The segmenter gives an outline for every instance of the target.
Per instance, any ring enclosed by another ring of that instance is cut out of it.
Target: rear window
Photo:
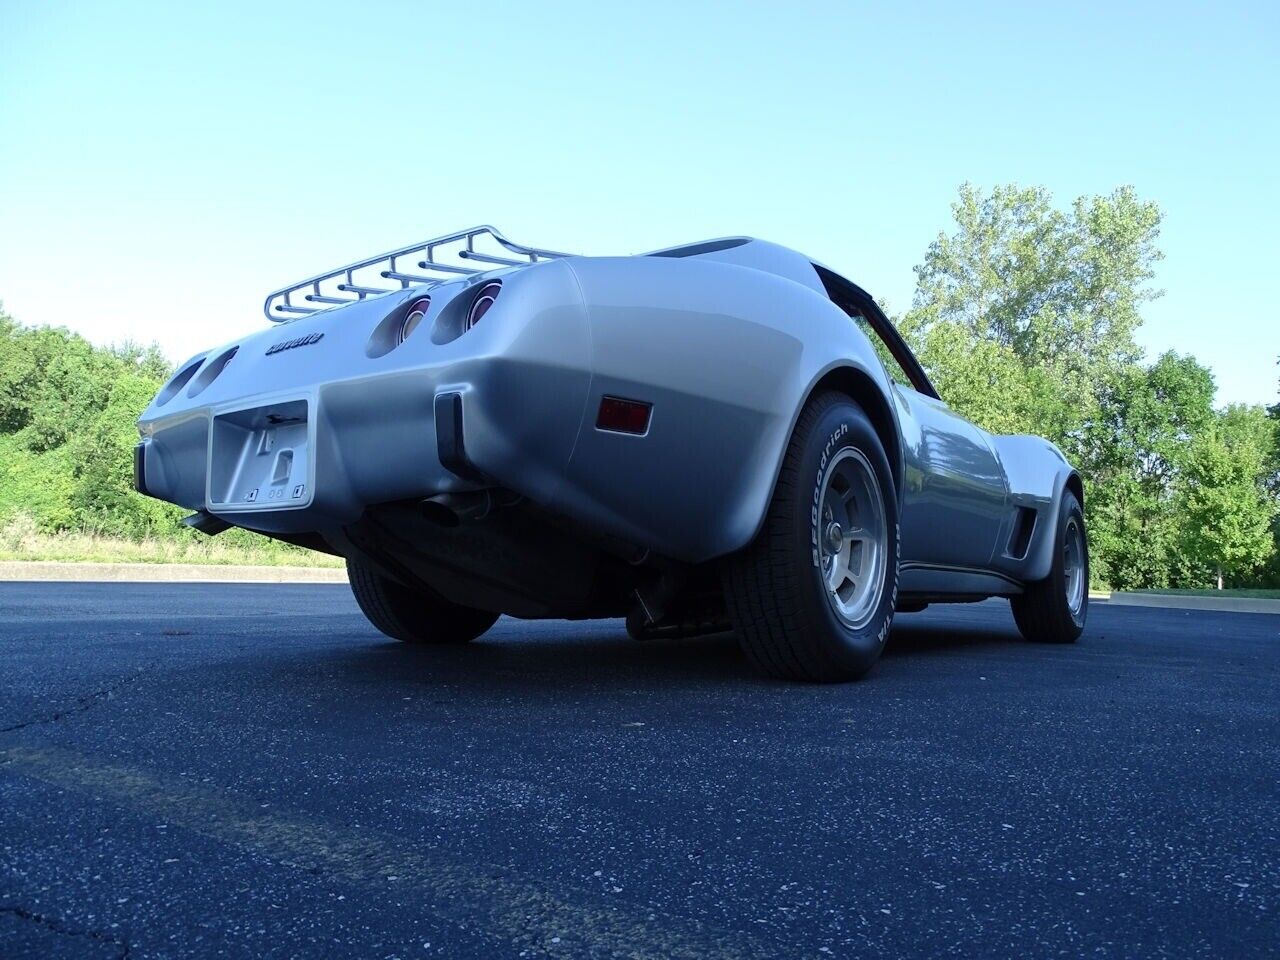
[[[900,385],[915,389],[912,381],[895,358],[880,334],[862,312],[855,309],[848,313],[869,340],[877,356],[889,377]]]
[[[648,256],[677,258],[694,256],[726,250],[743,245],[749,242],[749,238],[727,238],[666,249],[648,254]]]

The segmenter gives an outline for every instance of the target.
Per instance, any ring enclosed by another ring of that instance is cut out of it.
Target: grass
[[[92,531],[44,533],[27,517],[16,517],[0,526],[0,561],[45,561],[115,563],[242,565],[341,567],[342,559],[238,531],[229,531],[215,538],[195,534],[166,538],[152,537],[136,540],[101,535]]]
[[[1230,598],[1261,599],[1280,599],[1280,589],[1248,588],[1228,588],[1220,591],[1212,588],[1196,589],[1184,589],[1165,588],[1161,589],[1142,589],[1128,592],[1139,593]]]

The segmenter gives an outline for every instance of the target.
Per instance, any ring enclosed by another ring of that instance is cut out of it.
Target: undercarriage
[[[689,564],[665,558],[618,539],[590,531],[507,491],[491,489],[370,506],[358,522],[322,536],[289,539],[367,564],[406,587],[431,591],[467,607],[528,619],[592,619],[625,617],[635,638],[685,636],[729,630],[717,563]]]

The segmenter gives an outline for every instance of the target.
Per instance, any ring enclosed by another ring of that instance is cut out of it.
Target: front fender
[[[1033,582],[1045,579],[1051,571],[1058,513],[1069,481],[1076,473],[1060,450],[1053,444],[1042,438],[1028,435],[992,436],[992,443],[1007,477],[1012,506],[1030,508],[1036,510],[1036,521],[1025,556],[1020,558],[1010,556],[1007,551],[998,548],[992,564],[999,570],[1025,582]],[[1013,517],[1001,532],[999,544],[1007,545]]]

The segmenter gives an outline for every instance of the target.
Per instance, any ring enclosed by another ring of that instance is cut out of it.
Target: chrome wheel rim
[[[822,580],[828,600],[837,617],[848,627],[858,630],[869,622],[880,604],[884,586],[887,557],[887,523],[884,502],[876,474],[864,454],[856,449],[845,448],[832,459],[824,472],[820,489],[817,536]]]
[[[1083,532],[1076,518],[1072,517],[1067,523],[1063,544],[1063,564],[1065,595],[1070,612],[1074,615],[1078,614],[1083,603],[1085,591],[1085,570]]]

